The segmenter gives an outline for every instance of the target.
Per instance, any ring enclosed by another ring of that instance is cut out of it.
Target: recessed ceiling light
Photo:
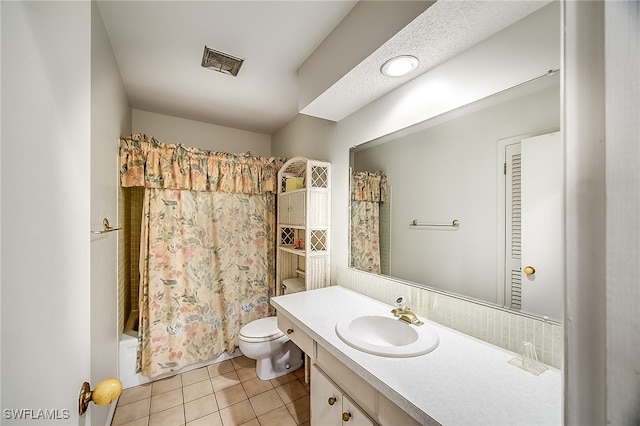
[[[408,55],[402,55],[390,59],[383,64],[380,70],[383,75],[390,77],[398,77],[403,76],[414,70],[419,65],[419,61],[416,57]]]

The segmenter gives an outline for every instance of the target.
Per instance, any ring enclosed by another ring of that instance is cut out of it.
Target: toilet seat
[[[261,319],[255,320],[247,324],[240,329],[239,338],[244,341],[254,343],[265,342],[275,340],[281,338],[284,334],[277,326],[277,317],[267,317]]]

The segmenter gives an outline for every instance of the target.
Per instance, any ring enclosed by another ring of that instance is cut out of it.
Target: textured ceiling
[[[302,113],[334,121],[338,121],[399,86],[458,54],[548,4],[549,0],[531,1],[485,1],[439,0],[382,46],[301,111]],[[388,59],[401,54],[419,57],[420,63],[416,71],[404,77],[394,78],[385,77],[379,71],[382,64]]]

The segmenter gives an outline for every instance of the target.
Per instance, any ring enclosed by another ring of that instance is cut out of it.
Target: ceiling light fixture
[[[201,66],[210,69],[226,74],[234,76],[236,77],[245,59],[240,58],[209,48],[205,45]]]
[[[402,55],[390,59],[385,62],[380,69],[381,73],[386,76],[391,77],[398,77],[403,76],[407,74],[417,68],[419,61],[416,57],[408,55]]]

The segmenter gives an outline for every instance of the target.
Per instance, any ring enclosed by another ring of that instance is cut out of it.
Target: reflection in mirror
[[[562,243],[562,161],[561,154],[559,73],[554,72],[503,92],[354,148],[351,152],[351,266],[358,269],[391,276],[420,285],[439,289],[473,299],[556,320],[560,320],[563,296],[561,247]]]
[[[383,173],[377,172],[359,171],[351,173],[351,214],[350,219],[351,227],[351,266],[360,270],[380,274],[389,274],[388,227],[388,219],[389,209],[380,206],[389,206],[387,198],[387,178]]]

